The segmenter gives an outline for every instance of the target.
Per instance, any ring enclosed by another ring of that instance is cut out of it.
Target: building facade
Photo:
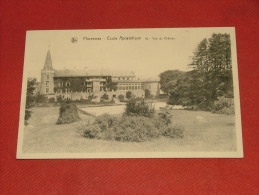
[[[87,99],[90,95],[94,95],[96,97],[100,99],[101,95],[107,94],[110,98],[115,97],[122,95],[126,98],[126,94],[129,90],[134,97],[145,97],[147,89],[153,98],[159,95],[160,88],[159,85],[159,81],[143,80],[137,79],[134,72],[115,73],[113,70],[113,72],[103,71],[83,69],[77,69],[71,70],[67,69],[59,70],[55,70],[52,65],[52,61],[50,52],[48,50],[43,69],[41,71],[41,77],[40,94],[45,95],[49,98],[53,98],[57,99],[58,96],[65,98],[76,100],[81,99]]]

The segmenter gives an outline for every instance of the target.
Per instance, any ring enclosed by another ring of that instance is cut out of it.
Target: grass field
[[[77,128],[80,122],[63,125],[57,125],[55,124],[58,118],[59,107],[34,107],[32,116],[29,120],[29,125],[25,126],[24,132],[23,149],[23,153],[56,153],[60,152],[65,153],[69,152],[73,153],[116,152],[162,152],[201,151],[236,151],[236,141],[234,116],[220,115],[208,112],[198,111],[172,110],[173,122],[180,124],[185,128],[185,137],[181,139],[160,138],[152,141],[139,143],[125,143],[113,141],[107,141],[83,138],[79,135]],[[81,119],[86,120],[93,118],[80,112],[79,112]]]

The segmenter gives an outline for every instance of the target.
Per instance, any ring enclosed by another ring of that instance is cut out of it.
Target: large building
[[[121,72],[97,70],[79,69],[70,70],[68,69],[59,70],[55,70],[52,65],[52,61],[50,52],[48,50],[43,69],[41,71],[41,79],[40,94],[46,95],[49,98],[53,98],[57,99],[58,96],[65,98],[76,100],[81,99],[87,99],[90,95],[94,95],[98,100],[102,95],[106,94],[110,97],[108,98],[117,97],[120,95],[126,97],[126,93],[130,91],[133,96],[140,97],[150,96],[151,97],[155,97],[159,95],[160,88],[159,85],[159,81],[153,80],[141,80],[135,76],[135,72],[129,72],[121,73]]]

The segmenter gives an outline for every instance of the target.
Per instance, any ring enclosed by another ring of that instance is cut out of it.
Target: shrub
[[[153,117],[155,112],[155,111],[151,104],[146,103],[144,99],[143,99],[139,101],[135,100],[136,99],[132,99],[126,104],[126,108],[124,114],[124,115],[131,116],[138,116]]]
[[[214,113],[221,114],[230,115],[234,115],[235,113],[235,109],[233,105],[231,106],[226,108],[226,107],[220,110],[216,111],[214,111]]]
[[[109,96],[106,94],[105,94],[101,96],[101,99],[108,100],[109,100]]]
[[[159,137],[159,131],[155,126],[151,119],[141,116],[129,116],[125,117],[124,115],[119,122],[117,128],[114,128],[114,138],[116,141],[133,142],[140,142],[147,141],[151,139]]]
[[[57,97],[57,101],[58,103],[62,103],[64,101],[64,97],[60,95],[58,96]]]
[[[127,99],[131,99],[132,97],[132,92],[131,91],[127,91],[126,93],[126,97]]]
[[[162,134],[163,136],[173,138],[183,138],[184,136],[184,128],[180,125],[175,125],[171,126],[167,126],[164,130]]]
[[[230,115],[235,114],[234,103],[234,99],[232,98],[220,97],[216,102],[215,100],[213,107],[213,111],[214,113]]]
[[[51,103],[55,103],[55,98],[51,97],[53,98],[49,98],[48,102]]]
[[[162,109],[158,114],[158,117],[160,121],[161,121],[167,125],[171,124],[172,122],[172,116],[169,110],[170,109],[166,107],[163,111]]]
[[[145,98],[152,98],[154,96],[151,95],[151,91],[149,89],[145,89]]]
[[[81,127],[79,128],[83,129],[83,136],[87,137],[88,138],[107,139],[111,140],[113,138],[112,134],[113,136],[112,128],[115,126],[117,126],[119,118],[112,116],[108,114],[103,114],[103,115],[96,117],[96,118],[93,123],[94,124],[88,125],[84,125]]]
[[[66,101],[61,104],[59,112],[59,116],[58,120],[56,124],[66,124],[78,121],[80,120],[80,118],[78,114],[77,108],[75,104],[71,103],[71,101]]]
[[[106,114],[96,117],[96,118],[92,125],[87,126],[83,127],[83,136],[90,138],[121,141],[130,142],[140,142],[148,140],[159,136],[159,130],[155,127],[154,123],[150,119],[146,117],[126,116],[120,118],[118,117],[112,116],[108,114]]]
[[[37,97],[35,99],[36,103],[47,103],[48,98],[44,95],[40,94],[39,94],[35,96]]]
[[[165,136],[171,138],[183,138],[184,134],[183,135],[184,129],[179,126],[172,126],[171,121],[171,117],[170,113],[161,113],[152,118],[141,116],[127,116],[125,115],[121,117],[117,117],[106,114],[97,117],[90,125],[89,121],[88,124],[83,124],[79,127],[82,134],[85,137],[93,139],[93,138],[98,139],[113,140],[125,142],[141,142],[150,140],[156,138],[160,136]]]
[[[119,100],[122,101],[124,100],[124,95],[120,94],[118,97]]]
[[[88,100],[91,101],[97,97],[98,96],[96,96],[92,94],[93,95],[90,95],[88,96]]]

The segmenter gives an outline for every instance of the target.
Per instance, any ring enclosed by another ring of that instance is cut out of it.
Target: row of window
[[[129,77],[118,77],[118,80],[129,80],[131,78]]]
[[[119,85],[118,90],[130,90],[139,89],[143,89],[143,86],[127,86],[123,87],[125,86],[121,87]]]
[[[64,91],[64,93],[68,93],[72,92],[72,90],[68,88],[65,88]],[[93,92],[93,89],[92,88],[88,88],[85,90],[82,91],[84,92]],[[106,88],[104,87],[100,87],[100,91],[106,91]],[[63,90],[61,89],[57,89],[57,93],[63,93]],[[47,91],[48,89],[47,87],[46,91],[47,94],[49,91]]]
[[[70,82],[64,82],[66,83],[60,82],[58,83],[58,87],[62,87],[64,86],[68,87],[70,86]],[[131,86],[135,85],[139,85],[137,86],[144,85],[141,83],[121,83],[118,85],[133,85]],[[93,86],[92,82],[83,82],[82,85],[84,86],[91,87]],[[46,81],[46,87],[49,87],[49,81]],[[106,83],[100,83],[101,87],[102,86]]]
[[[143,89],[143,86],[128,86],[124,87],[118,87],[118,90],[130,90]],[[71,89],[67,88],[65,88],[64,91],[64,93],[68,93],[72,92]],[[86,92],[93,92],[93,89],[92,88],[88,88],[87,87]],[[57,93],[63,93],[63,90],[61,89],[57,89]],[[106,90],[106,88],[100,87],[100,91],[102,91]],[[49,88],[46,88],[46,93],[49,93]]]
[[[92,87],[92,82],[83,82],[82,85],[85,86]]]
[[[64,82],[59,82],[58,85],[60,87],[66,86],[69,87],[70,86],[70,82],[68,82],[62,83]]]
[[[72,92],[71,89],[67,88],[65,88],[64,91],[66,93]],[[63,93],[62,89],[57,89],[57,93]]]
[[[119,83],[119,85],[143,85],[143,83]]]

